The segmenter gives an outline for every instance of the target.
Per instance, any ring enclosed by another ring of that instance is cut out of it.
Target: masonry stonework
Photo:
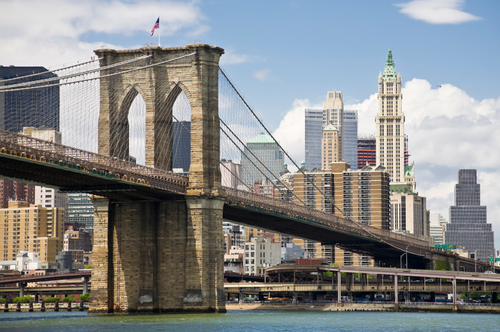
[[[95,196],[96,224],[95,257],[92,277],[91,312],[164,312],[168,311],[225,312],[223,261],[222,212],[225,194],[222,188],[219,164],[220,133],[218,111],[218,61],[224,51],[220,48],[203,44],[172,48],[150,47],[127,51],[99,50],[94,52],[101,58],[101,67],[147,55],[147,59],[134,62],[101,73],[101,105],[99,121],[99,153],[122,159],[129,159],[128,111],[135,97],[140,93],[146,105],[146,166],[168,170],[172,170],[172,106],[181,92],[185,93],[191,105],[191,162],[187,192],[186,196],[172,198],[164,201],[116,202]],[[105,75],[125,70],[130,72],[112,76]],[[138,71],[137,68],[161,63]],[[181,60],[169,61],[181,56],[187,56]]]

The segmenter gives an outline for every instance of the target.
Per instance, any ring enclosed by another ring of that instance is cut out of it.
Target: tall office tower
[[[359,135],[357,142],[357,156],[358,160],[357,165],[357,169],[361,169],[367,165],[376,166],[376,140],[375,135]]]
[[[94,207],[89,194],[81,193],[68,193],[68,209],[67,213],[68,217],[67,223],[79,223],[85,225],[85,231],[90,232],[94,232]]]
[[[415,193],[409,191],[407,192],[392,192],[390,197],[391,207],[391,230],[425,236],[430,236],[429,223],[426,206],[426,198],[419,196]]]
[[[455,185],[455,205],[450,207],[450,223],[446,225],[446,229],[444,235],[444,240],[446,244],[453,244],[458,247],[463,247],[470,253],[477,251],[477,258],[484,261],[494,256],[494,234],[491,224],[487,223],[487,207],[480,205],[480,184],[477,183],[477,174],[475,169],[463,169],[458,171],[458,184]]]
[[[34,127],[44,127],[59,130],[59,86],[56,85],[49,88],[17,91],[4,93],[0,93],[0,129],[15,132],[22,132],[23,127],[33,126]],[[46,68],[42,67],[16,67],[12,66],[6,67],[0,66],[0,85],[8,85],[33,81],[57,77],[57,75],[48,72]],[[48,73],[37,75],[31,75],[38,73],[44,73]],[[18,78],[23,76],[28,76],[25,78]]]
[[[305,109],[305,167],[310,170],[315,168],[319,169],[322,167],[321,152],[322,154],[321,143],[322,138],[323,118],[323,110],[319,109]]]
[[[333,162],[337,162],[341,161],[340,150],[341,152],[339,132],[332,124],[330,124],[323,128],[322,135],[322,165],[321,169],[326,170],[330,169]]]
[[[0,257],[4,260],[15,260],[19,251],[26,251],[40,253],[40,261],[45,261],[54,262],[56,254],[63,249],[64,223],[64,209],[52,208],[44,208],[39,205],[29,205],[24,201],[10,201],[8,208],[0,209],[0,233],[4,234],[5,241],[3,246],[0,246]]]
[[[430,235],[433,239],[434,237],[435,244],[444,244],[443,237],[446,225],[448,223],[444,217],[441,214],[437,213],[430,213]]]
[[[344,111],[343,98],[342,92],[338,91],[333,91],[327,93],[327,100],[323,105],[323,110],[313,109],[305,109],[305,166],[308,170],[324,168],[324,161],[322,158],[322,150],[321,146],[322,134],[322,129],[331,124],[338,129],[339,143],[339,150],[338,161],[343,160],[351,165],[355,169],[357,166],[357,141],[358,119],[357,111],[353,110],[348,110]]]
[[[401,77],[396,72],[391,50],[389,50],[383,74],[379,74],[378,85],[378,113],[376,117],[376,143],[377,147],[376,154],[376,164],[385,167],[390,174],[391,182],[398,183],[404,181],[404,151],[405,147],[404,124],[405,119],[402,108]]]
[[[358,112],[355,110],[344,110],[344,125],[343,136],[344,134],[343,143],[343,161],[350,165],[353,170],[358,169],[357,160],[357,150],[358,122]]]
[[[242,179],[245,184],[251,188],[256,180],[266,180],[266,177],[273,181],[280,176],[280,172],[284,163],[284,156],[282,151],[276,142],[269,136],[264,133],[263,132],[249,141],[246,145],[241,159],[242,169]],[[266,165],[269,171],[264,168],[256,158]],[[253,164],[257,165],[260,168],[256,168]],[[254,154],[252,155],[249,151],[250,151]]]
[[[190,133],[191,129],[191,121],[179,121],[181,122],[173,121],[173,168],[178,170],[182,169],[182,173],[188,173],[190,168],[191,146],[191,137]]]
[[[343,160],[343,146],[344,124],[344,113],[343,96],[342,92],[338,91],[332,91],[327,93],[327,100],[323,104],[323,128],[331,124],[337,128],[339,132],[340,150],[340,156],[339,160]]]

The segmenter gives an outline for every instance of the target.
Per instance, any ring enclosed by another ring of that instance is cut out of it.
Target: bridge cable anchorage
[[[220,165],[222,166],[235,177],[235,178],[246,186],[248,190],[252,191],[252,189],[245,183],[232,171],[225,165],[224,165],[221,160]],[[191,134],[190,130],[180,121],[172,114],[172,116],[180,125],[187,133]]]
[[[225,131],[224,129],[220,128],[221,131],[226,135],[242,154],[243,155],[254,165],[268,181],[272,183],[272,182],[266,174],[253,162],[251,158],[249,158]],[[268,168],[251,150],[252,149],[248,149],[248,150],[252,155],[269,173],[273,175],[276,180],[285,188],[287,188],[283,182],[271,172]],[[244,145],[244,144],[241,140],[232,130],[222,119],[219,119],[222,124],[230,131],[233,136],[237,138],[240,143]],[[292,194],[303,204],[306,205],[299,197],[295,195],[292,190]]]
[[[256,115],[254,111],[235,87],[233,83],[229,79],[222,68],[219,66],[220,71],[229,83],[248,109],[263,128],[290,160],[304,176],[307,182],[313,186],[326,200],[344,216],[345,216],[344,212],[337,206],[333,202],[331,198],[326,195],[318,188],[314,182],[309,180],[309,179],[304,172],[291,157],[281,145],[274,137],[268,129]]]
[[[55,81],[64,80],[89,74],[98,73],[102,71],[140,60],[143,60],[153,56],[151,55],[146,55],[115,64],[90,70],[85,72],[68,75],[67,77],[58,77],[30,82],[21,83],[0,87],[0,93],[5,92],[23,91],[28,90],[40,89],[49,87],[53,87],[85,82],[87,81],[98,80],[102,78],[111,77],[127,73],[141,70],[171,62],[184,58],[195,55],[195,52],[175,58],[140,67],[110,74],[102,75],[95,77],[71,81],[71,82],[61,82],[54,84],[49,84],[38,86],[40,84]],[[24,88],[20,87],[21,86],[29,86]],[[14,88],[19,86],[20,88]]]
[[[15,78],[6,79],[2,80],[2,83],[33,77],[44,75],[57,72],[60,71],[68,70],[76,67],[83,66],[85,65],[93,62],[102,60],[104,58],[96,58],[91,60],[84,62],[79,63],[65,67],[55,69],[36,73],[28,75],[13,77]]]

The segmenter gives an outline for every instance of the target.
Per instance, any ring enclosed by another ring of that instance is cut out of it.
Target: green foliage
[[[6,303],[6,299],[4,298],[0,298],[0,304],[2,304]]]
[[[80,300],[84,302],[89,302],[90,300],[90,293],[86,293],[80,296]]]
[[[16,303],[28,303],[33,302],[33,297],[32,297],[28,295],[21,297],[17,297],[13,299],[13,302]]]
[[[435,262],[435,269],[438,270],[442,270],[451,271],[451,266],[449,262],[445,262],[437,260]]]
[[[92,269],[92,266],[90,265],[85,265],[84,268],[87,269]]]
[[[59,298],[55,297],[50,297],[46,298],[42,301],[45,303],[54,303],[59,301]]]
[[[76,302],[76,300],[71,294],[70,296],[64,297],[62,300],[62,302]]]

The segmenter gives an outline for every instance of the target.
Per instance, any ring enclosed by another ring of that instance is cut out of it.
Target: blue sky
[[[403,110],[406,116],[405,131],[409,136],[411,160],[415,162],[418,192],[428,198],[428,208],[448,218],[448,208],[453,202],[453,190],[459,168],[477,168],[482,191],[482,204],[488,205],[488,217],[496,232],[496,243],[500,246],[500,169],[500,125],[500,19],[500,2],[496,0],[470,1],[453,0],[335,1],[231,1],[227,0],[197,1],[98,1],[28,0],[22,1],[0,0],[0,65],[41,65],[49,67],[90,57],[94,49],[105,47],[125,49],[157,44],[157,37],[148,35],[156,19],[160,15],[161,46],[178,46],[198,42],[220,46],[226,50],[221,65],[255,110],[298,162],[303,159],[303,123],[303,110],[307,107],[321,107],[328,91],[339,90],[343,92],[346,108],[359,110],[359,133],[373,133],[375,128],[377,80],[379,72],[383,70],[388,49],[392,49],[397,70],[403,78]]]

